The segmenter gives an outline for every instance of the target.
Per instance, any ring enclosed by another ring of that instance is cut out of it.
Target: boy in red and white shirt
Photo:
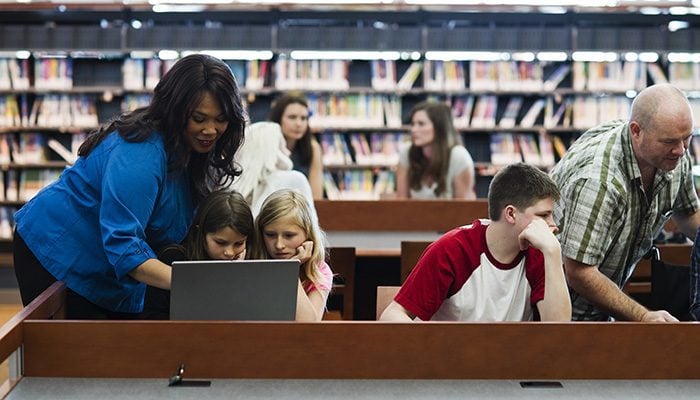
[[[409,321],[414,319],[448,321],[515,321],[532,320],[535,307],[542,321],[569,321],[571,317],[571,304],[563,271],[560,245],[554,234],[557,229],[553,220],[553,204],[559,197],[557,186],[548,175],[534,167],[521,163],[508,166],[496,175],[490,185],[488,199],[490,220],[477,220],[471,224],[448,232],[427,248],[395,298],[380,317],[381,321]]]

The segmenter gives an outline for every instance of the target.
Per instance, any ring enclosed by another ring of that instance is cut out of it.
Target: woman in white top
[[[280,125],[273,122],[258,122],[250,125],[245,129],[243,147],[244,151],[238,151],[235,157],[235,161],[242,169],[242,173],[233,183],[230,188],[242,194],[250,206],[254,217],[258,215],[263,202],[270,194],[280,189],[292,189],[301,193],[307,200],[311,209],[315,212],[313,197],[308,179],[300,172],[292,169],[292,163]]]
[[[473,159],[465,147],[460,144],[461,140],[454,128],[451,110],[447,104],[440,102],[426,101],[418,104],[411,110],[411,144],[401,146],[397,171],[397,194],[399,198],[426,199],[476,199],[474,187],[475,176]]]

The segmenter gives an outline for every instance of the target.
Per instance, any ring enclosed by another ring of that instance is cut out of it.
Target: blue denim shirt
[[[193,205],[187,177],[184,173],[167,174],[167,156],[161,135],[155,132],[144,142],[127,142],[114,132],[109,135],[86,157],[80,157],[74,166],[65,170],[57,181],[48,186],[18,211],[15,215],[17,230],[43,266],[57,279],[64,281],[69,288],[101,307],[117,312],[140,312],[143,307],[145,285],[130,277],[129,272],[150,258],[156,258],[155,249],[170,243],[179,243],[185,236],[193,215]]]
[[[694,242],[691,260],[690,283],[690,304],[691,302],[690,311],[691,317],[695,320],[700,320],[700,273],[698,269],[700,262],[700,229],[698,229]]]

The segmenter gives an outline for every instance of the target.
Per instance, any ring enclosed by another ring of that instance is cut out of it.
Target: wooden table
[[[583,387],[603,397],[614,398],[616,393],[641,398],[693,395],[699,394],[700,325],[695,323],[662,324],[656,323],[415,323],[399,324],[349,321],[310,323],[281,322],[95,321],[70,321],[44,318],[61,315],[64,285],[57,283],[0,329],[0,355],[5,358],[22,345],[23,380],[10,398],[32,398],[41,392],[49,398],[71,390],[69,398],[93,395],[100,385],[114,388],[113,397],[118,398],[117,386],[127,394],[140,385],[146,390],[155,388],[154,398],[177,394],[179,398],[204,397],[227,393],[222,387],[248,395],[256,393],[264,397],[300,397],[306,393],[311,398],[353,398],[364,393],[379,398],[398,393],[407,398],[435,398],[435,393],[453,398],[471,387],[476,395],[491,395],[515,393],[520,381],[577,381],[565,384],[567,396],[577,396],[573,388]],[[209,392],[186,388],[166,389],[164,385],[180,364],[186,365],[185,379],[215,379]],[[658,382],[658,380],[683,379],[689,382]],[[437,392],[421,391],[420,387],[434,387]],[[409,380],[429,380],[423,385]],[[588,380],[607,380],[589,384]],[[315,383],[325,390],[313,389]],[[369,383],[354,381],[370,379]]]

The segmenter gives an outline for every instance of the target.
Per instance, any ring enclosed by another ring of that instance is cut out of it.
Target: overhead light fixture
[[[669,10],[669,14],[674,15],[686,15],[688,14],[690,10],[688,7],[676,6],[674,7],[669,7],[668,12]]]
[[[620,58],[617,53],[609,52],[585,51],[579,51],[572,53],[572,61],[595,62],[612,62],[616,61]]]
[[[15,51],[15,57],[18,59],[27,59],[31,56],[31,52],[26,50]]]
[[[396,51],[319,51],[295,50],[290,52],[290,56],[292,59],[303,60],[396,60],[400,59],[400,52]]]
[[[177,51],[173,50],[160,50],[158,53],[158,57],[162,60],[174,60],[179,58],[179,54]]]
[[[405,0],[405,4],[426,5],[501,5],[544,6],[568,6],[595,7],[616,6],[619,2],[615,0],[588,0],[584,3],[579,0],[503,0],[499,1],[495,0]]]
[[[643,52],[639,53],[633,52],[628,52],[623,55],[624,60],[627,62],[634,62],[639,61],[641,62],[652,63],[657,61],[659,57],[658,53],[650,52]]]
[[[538,60],[548,62],[562,62],[568,60],[568,54],[565,52],[539,52],[536,56]]]
[[[152,11],[156,13],[190,13],[201,12],[206,10],[206,5],[176,5],[162,4],[152,5]]]
[[[268,50],[255,51],[251,50],[202,50],[200,51],[184,51],[180,54],[183,57],[190,54],[205,54],[224,60],[270,60],[273,56],[273,52]]]
[[[668,30],[671,32],[675,32],[679,30],[686,29],[689,27],[689,21],[673,20],[668,22]]]
[[[639,53],[639,61],[650,63],[653,63],[659,60],[659,54],[654,52],[643,52]]]
[[[195,5],[195,4],[199,5],[222,4],[229,4],[234,3],[234,0],[149,0],[148,3],[152,5]]]
[[[426,51],[425,58],[428,60],[457,61],[463,60],[466,61],[470,60],[475,61],[506,61],[510,59],[510,54],[503,52],[470,51]]]
[[[409,60],[416,61],[420,59],[421,57],[421,53],[417,51],[412,51],[414,52],[401,52],[400,55],[400,59],[403,60]]]
[[[700,53],[675,52],[671,52],[667,54],[667,58],[669,62],[673,62],[696,63],[700,62]]]
[[[282,2],[278,0],[237,0],[236,3],[257,4],[279,4],[283,3],[286,4],[329,4],[336,5],[340,2],[336,0],[290,0]],[[392,4],[396,2],[393,0],[346,0],[341,2],[344,4]]]
[[[154,51],[147,50],[144,50],[140,51],[131,51],[129,57],[132,59],[149,59],[154,58],[156,54],[155,53]]]
[[[535,54],[532,52],[516,52],[511,54],[511,59],[515,61],[531,62],[535,60]]]

